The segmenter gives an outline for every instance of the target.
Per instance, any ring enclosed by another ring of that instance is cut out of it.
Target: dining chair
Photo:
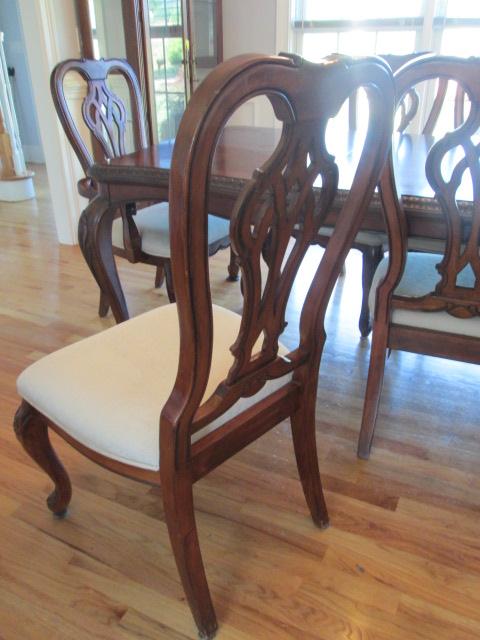
[[[166,521],[181,580],[201,637],[211,639],[218,627],[206,579],[195,522],[192,489],[194,483],[283,420],[290,418],[296,460],[305,497],[314,523],[321,528],[328,524],[316,453],[315,410],[319,366],[325,338],[324,320],[327,304],[342,265],[360,225],[388,153],[395,91],[390,70],[379,59],[334,57],[316,65],[297,57],[243,55],[220,64],[201,84],[189,102],[181,122],[173,152],[169,190],[172,269],[177,304],[164,305],[55,352],[30,365],[18,378],[17,389],[23,399],[14,419],[15,433],[28,454],[50,477],[56,487],[47,500],[48,508],[59,517],[65,515],[73,491],[67,474],[50,445],[48,431],[52,429],[86,457],[119,474],[161,486]],[[230,240],[242,272],[243,308],[240,314],[212,304],[208,270],[207,199],[214,147],[229,116],[247,100],[256,95],[266,95],[283,126],[280,141],[268,160],[252,174],[236,201],[230,224]],[[298,344],[289,349],[281,342],[287,303],[300,265],[331,206],[338,188],[338,165],[325,146],[325,128],[355,87],[367,86],[371,113],[363,151],[335,230],[315,272],[300,313]],[[319,176],[324,186],[317,192],[312,185]],[[290,239],[300,219],[303,230]],[[268,243],[268,261],[265,267],[262,256]]]
[[[111,88],[112,77],[118,86],[124,80],[130,96],[134,149],[147,147],[147,139],[142,98],[138,80],[131,66],[123,59],[69,59],[56,65],[52,72],[50,82],[52,98],[59,118],[64,130],[85,173],[85,177],[78,182],[79,194],[91,200],[97,193],[96,183],[88,176],[88,170],[94,162],[103,162],[126,153],[126,137],[129,116],[123,100]],[[165,278],[168,297],[171,302],[176,301],[171,272],[171,259],[168,216],[168,203],[162,202],[149,205],[130,203],[118,211],[112,227],[112,241],[114,254],[127,259],[132,263],[138,262],[156,266],[155,287],[159,288]],[[91,134],[92,153],[80,132],[65,95],[64,85],[65,77],[69,72],[77,72],[87,83],[87,94],[82,105],[83,121]],[[228,231],[229,222],[216,216],[208,215],[208,236],[209,256],[229,246]],[[100,288],[99,316],[105,316],[109,308],[108,298]],[[229,281],[238,280],[238,268],[232,255],[229,267]]]
[[[381,178],[381,192],[390,240],[389,257],[382,260],[373,279],[370,303],[374,311],[372,346],[358,450],[359,458],[369,458],[379,406],[387,351],[394,349],[480,364],[480,193],[480,169],[478,139],[480,123],[480,58],[465,59],[442,56],[431,56],[409,63],[396,74],[395,83],[398,99],[421,82],[438,78],[442,84],[452,81],[460,85],[460,91],[470,102],[470,112],[448,132],[436,139],[426,157],[423,179],[430,185],[445,221],[445,238],[438,253],[421,253],[410,250],[406,217],[395,190],[394,165],[391,160]]]
[[[367,337],[371,331],[371,320],[368,299],[372,281],[376,269],[383,257],[388,243],[386,231],[361,229],[357,234],[351,248],[358,250],[362,256],[362,300],[358,326],[362,337]],[[423,55],[427,52],[413,52],[406,54],[378,54],[389,66],[393,72],[411,60]],[[409,95],[406,102],[402,102],[400,106],[403,112],[398,125],[400,131],[409,124],[415,115],[418,103]],[[354,91],[348,101],[348,126],[350,131],[356,130],[358,125],[358,91]],[[323,225],[320,229],[315,243],[325,248],[335,228],[331,225]]]

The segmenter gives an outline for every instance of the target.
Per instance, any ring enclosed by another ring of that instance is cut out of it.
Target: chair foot
[[[367,338],[371,332],[372,327],[369,310],[368,311],[368,307],[365,314],[362,309],[359,320],[359,327],[360,333],[362,338]]]
[[[47,497],[47,506],[54,515],[60,518],[65,517],[72,493],[71,484],[68,476],[51,445],[48,434],[48,426],[46,418],[24,400],[15,414],[14,423],[14,429],[17,438],[30,457],[44,470],[54,483],[55,487],[53,492]]]
[[[357,457],[360,459],[365,460],[369,460],[370,456],[370,453],[371,445],[366,444],[366,445],[362,443],[361,445],[359,442],[357,450]]]
[[[237,258],[232,249],[230,247],[230,261],[228,267],[228,274],[226,280],[231,282],[235,282],[239,280],[239,266]]]
[[[165,277],[167,293],[170,302],[172,303],[176,302],[176,298],[174,288],[173,281],[173,277],[171,269],[171,263],[169,262],[164,264]]]
[[[291,425],[294,448],[298,470],[307,504],[314,522],[319,528],[324,529],[329,526],[329,518],[322,488],[318,462],[315,431],[315,404],[303,398],[304,405],[291,417]]]
[[[98,315],[103,318],[107,316],[110,306],[108,299],[108,298],[105,293],[101,290],[100,291],[100,295],[99,304]]]
[[[162,285],[164,281],[165,277],[165,272],[163,264],[158,264],[156,268],[155,279],[154,287],[159,289]]]

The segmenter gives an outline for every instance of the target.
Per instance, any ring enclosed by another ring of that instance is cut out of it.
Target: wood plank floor
[[[331,528],[320,532],[310,522],[296,473],[288,425],[284,423],[195,486],[196,511],[205,564],[220,625],[219,638],[238,640],[262,639],[351,640],[462,640],[480,638],[480,437],[478,403],[480,368],[394,352],[388,363],[377,436],[370,461],[359,461],[355,454],[369,354],[369,341],[361,341],[356,327],[360,297],[360,260],[352,251],[345,276],[337,283],[327,321],[328,340],[322,364],[317,406],[319,454],[331,520]],[[77,248],[57,245],[45,176],[38,171],[36,201],[0,205],[0,420],[0,640],[183,639],[197,637],[169,548],[160,491],[105,472],[56,439],[57,450],[70,473],[75,491],[68,519],[54,520],[43,504],[50,485],[45,475],[26,457],[14,437],[11,425],[16,404],[15,378],[22,369],[43,354],[112,325],[112,318],[97,318],[98,292]],[[132,315],[166,302],[166,294],[153,289],[153,269],[120,262],[120,271]],[[240,303],[238,285],[225,282],[227,252],[211,260],[214,299],[236,310]],[[298,308],[320,249],[312,249],[290,303],[286,342],[295,341]]]

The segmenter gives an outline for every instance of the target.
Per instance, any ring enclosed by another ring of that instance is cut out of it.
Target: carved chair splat
[[[121,59],[79,60],[71,59],[58,64],[51,73],[51,93],[59,119],[86,175],[93,164],[124,155],[126,151],[127,111],[124,102],[109,86],[107,79],[120,76],[126,81],[131,105],[134,149],[141,149],[147,147],[147,139],[141,91],[134,71],[126,61]],[[112,229],[113,253],[134,263],[139,262],[156,266],[155,287],[160,287],[165,279],[168,297],[172,303],[175,299],[171,269],[168,221],[168,208],[166,204],[138,204],[131,202],[117,212]],[[64,87],[65,76],[71,72],[77,72],[87,83],[87,92],[82,104],[83,120],[91,135],[92,149],[91,153],[78,129],[65,96]],[[228,223],[213,216],[209,216],[209,251],[211,256],[220,249],[228,247]],[[86,176],[78,182],[79,193],[90,200],[98,194],[97,185]],[[96,279],[100,289],[99,316],[105,316],[109,310],[108,291],[103,291],[100,282]],[[228,271],[228,280],[234,281],[238,279],[238,268],[232,255]],[[79,235],[86,231],[81,227],[88,223],[81,217]]]

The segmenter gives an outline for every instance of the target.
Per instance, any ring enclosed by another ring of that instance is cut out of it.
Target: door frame
[[[77,182],[79,178],[79,166],[59,121],[51,98],[49,84],[51,70],[59,61],[68,56],[64,47],[65,42],[69,42],[72,52],[78,52],[77,37],[73,24],[64,24],[59,14],[56,0],[18,0],[18,7],[24,35],[25,44],[40,132],[44,153],[50,193],[58,239],[61,244],[77,244],[78,222],[81,212],[86,207],[86,200],[80,197],[77,190]],[[65,33],[72,28],[72,32]]]

